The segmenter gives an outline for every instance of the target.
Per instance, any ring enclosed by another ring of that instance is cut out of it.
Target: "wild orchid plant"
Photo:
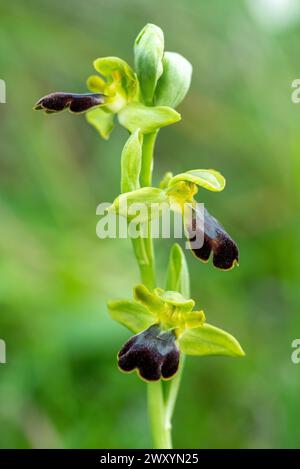
[[[164,203],[182,212],[187,236],[195,256],[206,263],[212,255],[213,266],[223,270],[232,269],[238,262],[238,248],[217,220],[205,210],[203,223],[197,224],[197,220],[200,216],[195,197],[199,187],[218,192],[224,189],[225,180],[219,172],[209,169],[192,170],[173,176],[171,172],[166,174],[159,187],[152,187],[153,150],[160,128],[177,122],[182,118],[175,109],[184,98],[190,86],[193,66],[178,53],[164,51],[164,35],[160,28],[152,24],[147,24],[138,35],[134,45],[134,69],[120,58],[114,57],[97,58],[94,62],[94,67],[99,74],[88,77],[87,85],[91,93],[79,94],[58,92],[47,95],[37,102],[35,109],[43,109],[48,113],[55,113],[68,108],[72,113],[79,114],[85,113],[88,122],[94,126],[102,138],[108,139],[113,128],[116,115],[120,124],[128,130],[130,135],[124,146],[121,157],[121,193],[110,207],[110,211],[130,219],[130,207],[135,203],[143,203],[148,207],[154,203]],[[171,421],[181,378],[185,355],[210,355],[243,356],[244,352],[235,338],[224,331],[207,323],[203,311],[194,309],[196,303],[190,298],[189,275],[184,253],[178,244],[174,244],[171,250],[164,289],[158,287],[156,281],[151,223],[147,220],[143,222],[148,228],[147,236],[132,237],[133,250],[139,266],[142,283],[134,288],[133,299],[108,301],[108,308],[112,318],[126,327],[135,334],[122,347],[118,355],[118,367],[125,372],[137,371],[139,377],[147,381],[149,412],[154,448],[171,448]],[[202,246],[193,247],[192,241],[199,230],[203,240]],[[192,217],[185,217],[182,210],[186,203],[192,210]]]

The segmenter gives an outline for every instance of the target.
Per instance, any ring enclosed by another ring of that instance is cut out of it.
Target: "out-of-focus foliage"
[[[144,447],[150,444],[146,415],[145,386],[135,375],[122,375],[116,367],[116,356],[120,343],[129,337],[128,332],[109,318],[105,303],[108,298],[127,297],[139,279],[129,240],[99,240],[95,233],[97,203],[114,199],[119,192],[120,156],[127,134],[125,129],[117,127],[107,143],[82,118],[63,113],[54,117],[32,112],[32,106],[40,96],[52,91],[85,91],[85,78],[92,70],[92,59],[103,56],[121,56],[132,66],[132,44],[138,32],[148,22],[158,24],[165,32],[166,48],[183,54],[193,65],[193,80],[188,96],[179,108],[183,120],[160,133],[156,150],[155,178],[158,182],[166,171],[181,173],[190,168],[219,168],[228,183],[222,194],[199,190],[198,196],[238,242],[241,254],[239,268],[227,273],[221,272],[188,256],[192,282],[191,294],[204,309],[208,321],[233,333],[242,343],[247,355],[243,360],[224,358],[188,358],[174,420],[174,442],[176,447],[299,447],[299,395],[300,365],[293,365],[290,358],[292,340],[300,336],[299,282],[300,106],[290,103],[291,82],[300,75],[299,59],[300,19],[294,14],[290,23],[270,14],[275,5],[255,16],[249,2],[214,0],[208,2],[171,0],[79,1],[16,0],[1,3],[0,54],[0,76],[7,84],[7,104],[0,104],[1,255],[0,272],[0,336],[7,342],[7,365],[0,365],[0,447]],[[162,287],[171,242],[159,239],[157,262]]]

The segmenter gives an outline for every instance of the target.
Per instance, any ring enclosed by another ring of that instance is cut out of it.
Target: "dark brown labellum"
[[[209,260],[212,251],[213,253],[213,265],[218,268],[224,270],[228,270],[238,264],[239,254],[238,248],[235,242],[228,234],[217,220],[204,208],[204,238],[202,247],[198,248],[193,248],[191,243],[192,251],[196,257],[205,262]],[[203,229],[203,223],[197,221],[197,210],[194,208],[192,216],[192,226],[186,226],[187,232],[192,236],[188,239],[192,243],[196,238],[195,233],[199,230]]]
[[[129,372],[138,369],[140,376],[147,381],[156,381],[162,378],[169,379],[177,372],[179,363],[179,350],[176,344],[176,338],[172,331],[162,332],[158,325],[153,325],[148,329],[134,336],[123,346],[118,355],[118,365],[122,371]]]
[[[55,92],[48,95],[40,99],[36,104],[34,108],[36,110],[40,110],[44,109],[48,113],[52,113],[59,112],[65,109],[69,108],[70,111],[77,114],[85,112],[94,107],[99,106],[104,103],[104,97],[102,94],[94,93],[80,94],[59,92]]]

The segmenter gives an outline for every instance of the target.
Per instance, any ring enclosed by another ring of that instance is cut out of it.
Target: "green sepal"
[[[181,248],[178,244],[174,244],[171,249],[169,259],[166,284],[166,290],[171,290],[180,292],[185,298],[190,298],[190,282],[188,268],[185,256]]]
[[[128,300],[112,300],[107,303],[109,312],[112,318],[113,319],[126,327],[134,333],[138,333],[148,328],[155,323],[155,318],[150,312],[150,311],[141,304],[137,302]]]
[[[141,218],[139,222],[148,221],[161,215],[162,210],[169,204],[169,199],[163,190],[151,187],[145,187],[133,191],[124,193],[117,197],[111,206],[108,210],[112,211],[125,217],[130,220],[136,216],[136,211],[145,212],[140,214],[145,216]]]
[[[179,182],[183,181],[192,183],[205,188],[212,191],[218,192],[223,190],[226,182],[224,177],[217,171],[210,169],[199,169],[195,170],[192,170],[176,175],[170,180],[169,185],[170,188],[177,184]]]
[[[160,28],[153,24],[147,24],[138,35],[135,41],[134,47],[135,67],[139,81],[142,95],[145,103],[151,106],[157,82],[163,72],[163,66],[162,62],[164,49],[164,37],[163,32]]]
[[[121,160],[121,193],[130,192],[136,190],[140,188],[139,178],[141,169],[142,145],[143,137],[138,128],[129,138],[125,144],[122,151]]]
[[[154,99],[155,105],[169,106],[175,108],[180,104],[185,97],[189,89],[192,75],[192,66],[188,60],[178,53],[170,52],[165,52],[163,59],[163,73],[158,82],[155,92],[155,97]]]
[[[205,356],[209,355],[232,356],[240,357],[245,355],[238,341],[230,334],[218,328],[205,323],[200,327],[188,329],[180,336],[179,341],[181,351],[186,354],[191,355]]]
[[[113,129],[114,125],[114,118],[113,114],[106,112],[102,109],[98,108],[99,109],[94,109],[86,113],[86,118],[88,123],[90,124],[98,131],[102,138],[108,140],[110,134]]]
[[[180,121],[181,117],[180,114],[170,107],[164,106],[149,107],[139,103],[132,102],[126,106],[118,113],[118,117],[120,124],[130,131],[132,133],[139,128],[143,134],[151,133],[154,132],[162,127],[167,126]]]

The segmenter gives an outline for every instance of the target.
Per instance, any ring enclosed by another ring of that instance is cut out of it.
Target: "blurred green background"
[[[291,103],[291,82],[300,76],[299,48],[300,22],[298,3],[291,0],[224,1],[172,0],[87,0],[35,0],[7,2],[0,1],[0,76],[7,84],[7,104],[0,104],[1,251],[0,278],[0,337],[7,343],[7,365],[0,365],[0,446],[4,448],[52,447],[73,448],[130,448],[151,446],[146,413],[145,384],[134,375],[121,375],[116,366],[117,351],[130,333],[108,318],[106,299],[131,296],[132,287],[140,280],[129,240],[101,240],[96,237],[96,206],[102,201],[112,201],[119,191],[119,158],[127,133],[120,127],[116,128],[107,143],[81,118],[65,113],[49,117],[31,110],[38,97],[57,90],[85,92],[85,79],[92,71],[92,60],[98,56],[117,55],[132,63],[132,46],[136,35],[147,21],[155,23],[164,29],[167,50],[179,51],[193,63],[194,73],[190,93],[179,109],[183,118],[181,122],[160,132],[156,150],[155,177],[156,183],[167,169],[177,172],[199,167],[219,169],[227,179],[227,189],[220,194],[201,191],[201,199],[238,242],[240,249],[240,268],[225,273],[200,263],[189,254],[193,296],[205,311],[209,322],[231,332],[239,339],[247,354],[245,359],[215,358],[188,358],[174,420],[174,445],[184,448],[296,447],[300,445],[300,367],[291,363],[291,341],[300,336],[299,290],[300,106]],[[156,244],[159,278],[162,286],[171,242],[159,239]]]

